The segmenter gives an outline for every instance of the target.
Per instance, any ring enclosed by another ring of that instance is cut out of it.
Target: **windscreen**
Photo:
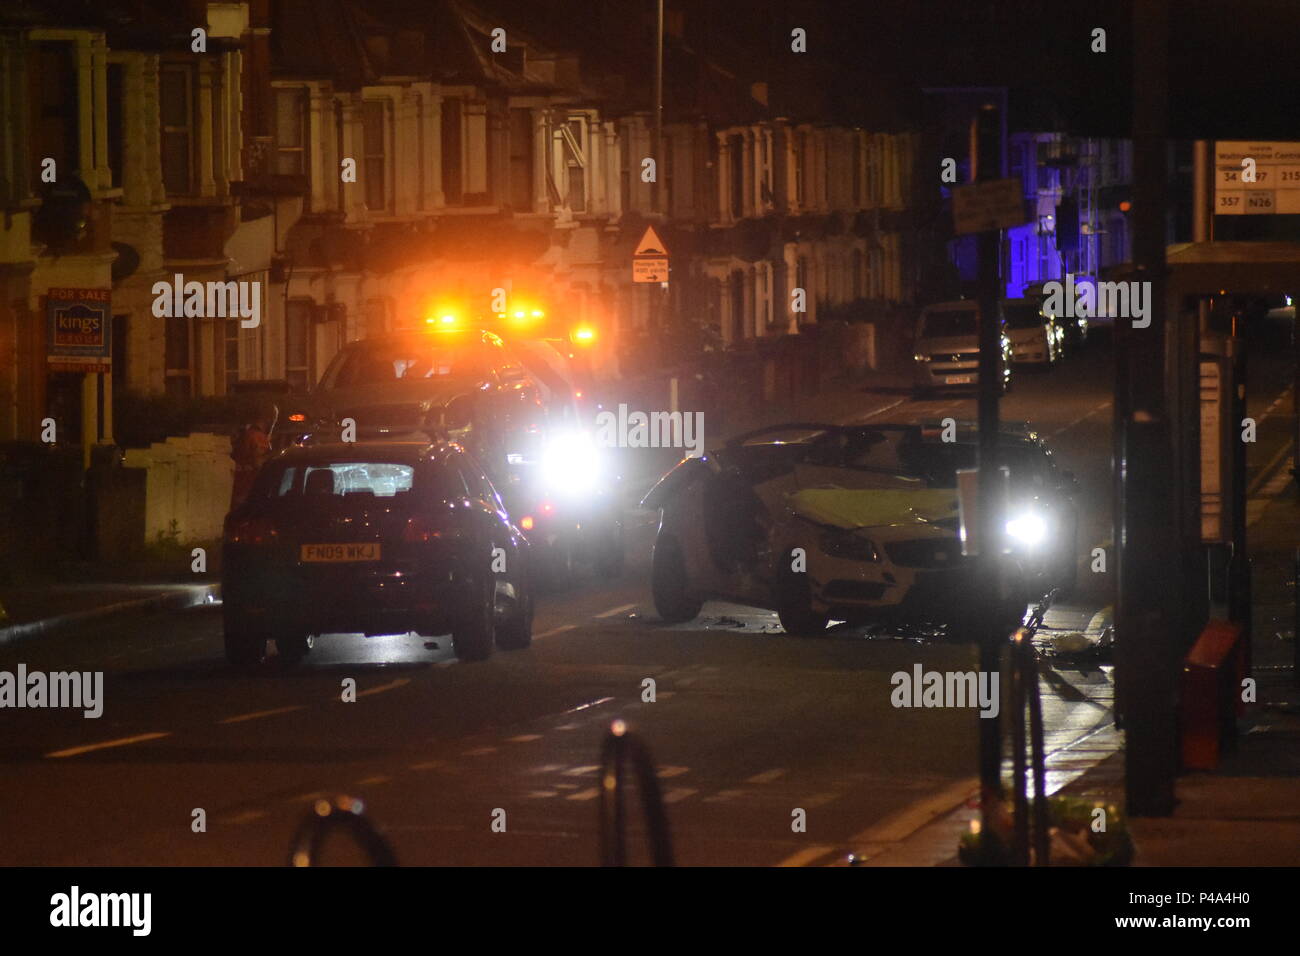
[[[920,334],[921,338],[939,338],[964,336],[977,334],[978,328],[977,310],[973,308],[968,310],[939,311],[926,313],[923,319]]]
[[[446,378],[484,378],[490,373],[489,359],[480,343],[469,341],[452,341],[412,339],[408,342],[385,342],[363,343],[342,353],[328,371],[322,382],[322,387],[328,389],[426,382]]]
[[[1028,329],[1041,326],[1044,320],[1036,307],[1029,305],[1021,305],[1011,306],[1004,306],[1003,312],[1006,319],[1007,326],[1012,329]]]

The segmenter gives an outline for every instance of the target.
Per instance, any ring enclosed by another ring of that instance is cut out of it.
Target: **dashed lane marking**
[[[772,782],[785,774],[787,770],[780,768],[770,770],[753,775],[745,781],[751,784],[764,784]]]
[[[638,605],[634,603],[615,607],[597,614],[593,616],[598,619],[602,619],[612,617],[622,613],[634,610]]]
[[[403,686],[410,683],[409,678],[399,678],[387,684],[381,685],[361,691],[356,694],[357,698],[382,693]]]
[[[1081,423],[1098,412],[1110,406],[1112,403],[1108,400],[1096,406],[1087,412],[1061,427],[1050,433],[1047,437],[1050,440]]]
[[[814,860],[834,851],[835,847],[827,845],[815,845],[799,851],[778,863],[778,867],[801,867]]]
[[[46,758],[65,758],[101,750],[120,747],[171,736],[170,732],[152,732],[103,742],[64,749],[46,754]]]
[[[558,634],[576,629],[576,625],[570,624],[565,624],[538,634],[534,635],[533,640],[538,640],[557,635]]]
[[[957,781],[941,791],[921,800],[873,825],[852,838],[851,844],[874,843],[893,843],[900,842],[927,824],[960,806],[979,788],[979,778],[971,777]]]
[[[232,724],[291,712],[299,710],[305,709],[305,705],[291,705],[283,707],[243,714],[218,721],[219,724]]]

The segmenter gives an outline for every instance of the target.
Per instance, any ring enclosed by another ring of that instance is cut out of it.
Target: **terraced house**
[[[695,348],[738,349],[800,333],[819,320],[913,301],[919,280],[912,223],[919,139],[904,129],[869,129],[853,117],[829,124],[817,94],[819,64],[772,68],[787,34],[759,50],[717,42],[725,33],[689,8],[668,4],[663,139],[656,157],[646,69],[653,59],[647,11],[548,3],[364,0],[263,0],[175,3],[165,27],[142,28],[143,0],[102,3],[26,0],[0,13],[0,422],[0,437],[34,440],[51,415],[78,437],[82,412],[99,411],[92,441],[112,442],[114,394],[191,397],[228,395],[242,382],[278,380],[307,389],[343,343],[413,322],[450,302],[468,315],[488,311],[496,288],[600,329],[595,364],[606,376],[683,359]],[[75,367],[50,364],[46,328],[52,290],[108,290],[111,371],[91,380]],[[234,282],[256,299],[258,320],[158,307],[157,283]],[[649,223],[667,243],[673,269],[667,286],[632,282],[631,255]],[[40,178],[46,158],[58,168],[54,182]],[[653,183],[644,174],[648,157],[656,160]]]

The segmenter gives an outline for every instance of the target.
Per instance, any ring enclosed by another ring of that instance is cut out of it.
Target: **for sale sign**
[[[53,371],[108,372],[111,367],[111,289],[51,288],[45,298],[47,329],[47,359]]]

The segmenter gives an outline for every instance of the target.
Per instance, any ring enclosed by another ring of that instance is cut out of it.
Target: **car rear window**
[[[978,329],[978,312],[974,308],[967,310],[960,310],[931,312],[924,315],[922,322],[921,337],[926,338],[954,337],[977,334]]]
[[[1005,306],[1004,313],[1008,327],[1014,329],[1026,329],[1040,327],[1043,323],[1043,318],[1036,307],[1030,306]]]
[[[355,494],[391,497],[410,491],[413,486],[415,470],[413,465],[387,462],[347,461],[286,466],[269,490],[272,497],[329,495],[327,496],[346,496]]]
[[[485,378],[489,373],[490,363],[482,345],[473,342],[413,341],[400,343],[380,342],[366,344],[344,351],[327,373],[322,383],[324,388],[349,388],[446,378]]]

